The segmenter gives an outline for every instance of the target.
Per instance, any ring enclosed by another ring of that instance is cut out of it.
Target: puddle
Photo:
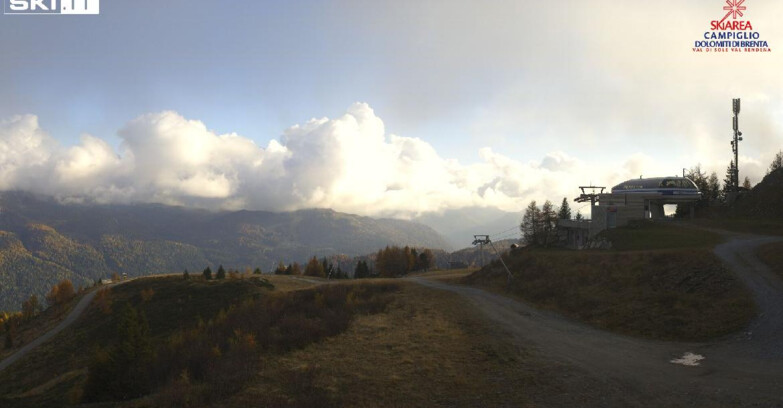
[[[671,363],[684,365],[687,366],[696,366],[700,365],[700,361],[705,359],[705,357],[701,355],[689,352],[685,352],[681,358],[674,359],[670,360]]]

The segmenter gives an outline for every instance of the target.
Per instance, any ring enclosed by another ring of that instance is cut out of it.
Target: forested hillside
[[[42,297],[53,284],[64,278],[72,279],[74,286],[91,284],[95,279],[115,273],[126,273],[131,276],[202,269],[206,266],[222,265],[238,269],[259,267],[266,272],[279,262],[305,261],[314,255],[319,257],[340,254],[352,256],[374,252],[388,245],[407,245],[431,248],[449,248],[446,240],[429,227],[407,221],[369,218],[320,209],[281,213],[257,211],[215,212],[158,205],[113,205],[63,204],[54,199],[20,192],[0,192],[0,310],[17,310],[24,299],[35,293]]]

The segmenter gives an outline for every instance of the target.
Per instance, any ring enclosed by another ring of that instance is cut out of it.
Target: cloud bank
[[[476,163],[466,164],[440,156],[430,144],[420,139],[387,134],[383,122],[366,103],[354,103],[341,117],[313,119],[286,129],[279,141],[273,139],[263,148],[250,139],[234,133],[216,134],[200,121],[188,119],[173,111],[147,114],[133,119],[117,132],[122,142],[117,150],[100,138],[84,134],[77,146],[62,146],[42,129],[35,115],[16,116],[0,121],[0,189],[28,191],[55,196],[64,201],[89,201],[101,203],[159,203],[215,209],[241,209],[283,211],[307,208],[328,208],[361,215],[408,217],[427,212],[468,207],[495,207],[508,211],[521,211],[530,200],[573,198],[578,193],[577,186],[591,182],[608,186],[631,177],[660,171],[652,158],[638,153],[619,163],[590,164],[561,151],[554,151],[537,161],[523,162],[488,148],[479,149]]]

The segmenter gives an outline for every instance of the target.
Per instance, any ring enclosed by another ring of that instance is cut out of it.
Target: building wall
[[[664,217],[663,205],[665,204],[667,199],[663,198],[659,195],[635,194],[601,194],[599,198],[598,204],[593,206],[591,210],[591,217],[593,221],[590,227],[590,237],[594,236],[605,229],[609,228],[609,221],[614,217],[614,227],[620,227],[628,225],[629,221],[648,219],[660,219]]]

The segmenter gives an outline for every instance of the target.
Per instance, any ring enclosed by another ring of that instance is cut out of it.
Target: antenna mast
[[[740,112],[740,98],[734,98],[732,102],[733,118],[733,128],[734,136],[731,142],[734,158],[732,172],[733,191],[739,191],[739,181],[738,158],[738,143],[743,140],[742,136],[742,132],[739,131],[738,122],[738,116]]]

